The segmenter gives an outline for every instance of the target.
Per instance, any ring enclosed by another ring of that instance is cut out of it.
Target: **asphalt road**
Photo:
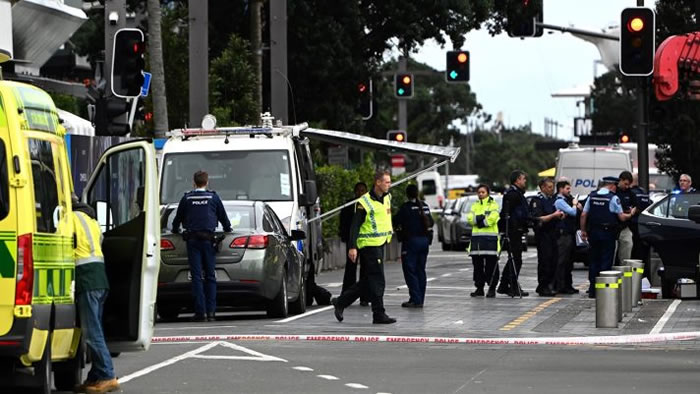
[[[527,254],[521,277],[524,286],[532,295],[521,299],[498,296],[494,299],[472,299],[471,264],[464,253],[432,250],[428,270],[428,293],[424,310],[410,310],[399,307],[408,298],[399,263],[386,265],[387,287],[385,299],[388,314],[399,319],[397,324],[386,326],[372,325],[370,308],[354,305],[346,310],[344,323],[337,323],[330,308],[314,306],[305,315],[281,320],[268,319],[262,312],[222,313],[216,322],[191,324],[184,315],[180,321],[156,324],[156,341],[168,336],[174,342],[154,343],[146,353],[123,354],[114,360],[124,393],[417,393],[597,393],[605,392],[674,393],[697,393],[700,386],[700,344],[697,340],[605,345],[539,345],[385,342],[370,343],[340,340],[354,335],[389,336],[406,339],[427,337],[488,339],[495,338],[519,338],[536,341],[544,337],[565,339],[605,336],[631,340],[636,335],[700,331],[700,302],[688,301],[673,304],[670,300],[649,301],[626,316],[618,329],[595,329],[594,301],[579,295],[542,298],[533,294],[536,283],[536,257],[532,247]],[[339,293],[342,271],[322,273],[317,280],[335,294]],[[318,341],[276,340],[273,336],[291,336],[316,334]],[[587,272],[578,265],[574,275],[575,286],[587,286]],[[257,340],[226,340],[225,335],[270,335]],[[193,340],[204,335],[210,336],[205,340]]]

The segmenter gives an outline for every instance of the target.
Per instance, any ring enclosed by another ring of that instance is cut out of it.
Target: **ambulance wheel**
[[[52,388],[52,372],[51,349],[51,341],[52,335],[49,333],[45,346],[44,352],[40,361],[36,362],[34,365],[35,377],[34,382],[35,384],[32,391],[38,394],[51,394]]]
[[[82,383],[82,379],[84,363],[84,346],[82,341],[80,341],[75,357],[66,361],[58,362],[53,365],[54,377],[54,383],[58,391],[72,391],[74,387]]]
[[[287,288],[286,283],[286,272],[283,272],[282,278],[279,292],[275,298],[269,302],[267,309],[267,316],[273,318],[286,318],[288,315]]]

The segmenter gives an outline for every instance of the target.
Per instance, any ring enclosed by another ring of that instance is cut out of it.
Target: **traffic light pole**
[[[638,120],[637,133],[638,185],[649,191],[649,153],[647,137],[648,119],[648,97],[649,77],[640,77],[638,87],[639,91],[637,116]],[[637,7],[644,7],[644,0],[637,0]]]
[[[398,99],[398,129],[407,132],[407,100],[403,99]],[[404,56],[400,56],[398,63],[398,72],[401,73],[405,72],[407,69],[407,60]]]

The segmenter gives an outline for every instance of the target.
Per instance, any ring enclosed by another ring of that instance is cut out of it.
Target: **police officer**
[[[542,178],[539,183],[540,190],[535,198],[531,199],[530,211],[532,216],[537,219],[534,226],[537,245],[538,269],[538,285],[535,291],[541,296],[551,296],[555,295],[553,289],[558,255],[557,250],[557,240],[556,227],[558,222],[565,217],[563,212],[555,209],[554,188],[554,181],[550,178]]]
[[[349,250],[349,244],[350,232],[352,221],[355,211],[355,203],[342,209],[340,214],[339,227],[339,232],[341,239],[346,245],[346,255]],[[347,256],[346,262],[341,293],[347,291],[351,286],[357,282],[357,269],[358,263],[350,260]],[[357,182],[354,187],[354,199],[359,198],[367,192],[367,185],[363,182]],[[366,294],[360,296],[360,306],[368,306],[369,304]],[[364,270],[360,266],[360,276],[364,276]]]
[[[531,220],[529,215],[527,202],[524,195],[525,190],[527,186],[527,174],[519,170],[515,170],[510,175],[510,186],[506,191],[503,198],[503,205],[501,211],[501,220],[498,226],[503,226],[509,240],[508,244],[503,244],[509,251],[512,256],[512,261],[507,262],[504,268],[497,291],[500,294],[505,294],[512,297],[517,296],[529,296],[528,292],[523,291],[517,280],[522,264],[522,252],[523,248],[522,237],[527,228],[527,224]]]
[[[179,204],[172,225],[172,233],[179,233],[179,227],[182,222],[186,231],[184,237],[187,243],[188,261],[192,279],[192,289],[194,301],[194,321],[215,321],[216,298],[215,254],[214,235],[218,222],[221,223],[225,232],[231,232],[232,228],[221,200],[214,191],[207,190],[208,180],[208,174],[203,171],[197,171],[193,176],[195,189],[184,194]],[[202,282],[202,266],[204,270],[205,287]]]
[[[580,221],[583,240],[587,240],[590,244],[589,261],[589,288],[588,293],[590,298],[595,298],[594,282],[600,272],[611,268],[615,257],[616,241],[619,222],[628,221],[636,212],[636,208],[632,207],[629,213],[624,213],[619,199],[615,194],[617,186],[618,178],[614,177],[603,177],[602,182],[602,187],[595,192],[591,193],[586,201]]]
[[[104,262],[104,256],[101,249],[102,233],[99,223],[95,219],[95,213],[91,207],[78,201],[77,196],[72,196],[73,204],[74,243],[75,271],[75,289],[81,328],[92,362],[91,367],[85,382],[75,388],[75,392],[95,392],[99,393],[119,390],[119,384],[115,376],[112,359],[105,341],[102,323],[102,317],[105,301],[109,292],[109,285]]]
[[[623,211],[623,212],[628,213],[630,212],[632,207],[636,207],[638,205],[634,194],[631,190],[631,186],[634,181],[632,173],[628,171],[620,172],[616,195],[619,197]],[[633,234],[630,226],[631,220],[620,224],[618,239],[617,256],[617,260],[621,265],[626,259],[630,259],[633,246]]]
[[[571,186],[568,180],[561,180],[556,184],[558,193],[555,202],[555,208],[565,213],[565,218],[556,223],[557,243],[557,264],[555,272],[555,284],[554,289],[556,293],[565,294],[574,294],[579,293],[579,290],[573,287],[572,273],[573,267],[573,256],[575,241],[575,234],[577,227],[576,219],[579,211],[583,208],[576,198],[571,196]]]
[[[426,273],[426,265],[429,248],[432,237],[432,229],[434,222],[428,206],[418,198],[418,189],[415,184],[411,184],[406,187],[406,194],[408,201],[403,204],[394,219],[394,223],[398,233],[401,237],[401,251],[402,267],[409,294],[409,301],[401,303],[403,308],[423,308],[427,282]]]
[[[689,193],[695,193],[696,189],[692,186],[692,178],[687,174],[681,174],[679,178],[679,187],[678,189],[680,194]]]
[[[638,178],[636,172],[633,176],[633,184],[630,190],[634,194],[637,206],[637,212],[632,218],[630,226],[633,236],[633,241],[632,258],[642,260],[645,264],[644,276],[649,278],[652,271],[650,265],[650,248],[648,244],[640,238],[638,226],[638,217],[647,207],[651,205],[651,201],[648,194],[645,189],[638,185]]]
[[[499,205],[490,195],[489,187],[481,183],[477,188],[477,194],[479,201],[474,202],[466,216],[467,221],[472,227],[471,241],[467,250],[472,259],[474,270],[473,278],[476,288],[474,292],[470,293],[471,298],[484,296],[484,286],[487,282],[489,286],[486,298],[494,298],[499,273],[498,264],[498,257],[500,250],[498,229],[499,215]]]
[[[388,171],[381,170],[376,172],[372,189],[359,200],[356,206],[356,211],[352,221],[350,236],[350,248],[347,255],[354,263],[360,254],[360,262],[364,267],[366,275],[338,297],[332,299],[335,316],[338,321],[343,321],[343,310],[353,303],[364,291],[368,293],[372,309],[374,324],[392,324],[397,320],[386,315],[383,303],[383,298],[385,286],[384,267],[384,245],[390,242],[393,230],[391,218],[391,197],[388,193],[391,183],[391,178]]]

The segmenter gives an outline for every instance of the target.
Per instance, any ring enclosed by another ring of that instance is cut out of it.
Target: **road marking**
[[[469,268],[463,268],[458,270],[461,272],[469,271],[471,269]]]
[[[551,305],[562,300],[564,298],[555,297],[540,304],[529,311],[523,314],[502,327],[498,330],[507,331],[511,330],[516,327],[525,322],[537,314]]]
[[[317,377],[324,379],[333,381],[335,380],[339,380],[339,378],[332,375],[317,375]]]
[[[327,306],[320,308],[298,315],[287,318],[280,320],[274,322],[278,323],[285,323],[289,322],[310,316],[321,312],[329,310],[333,308],[333,306]]]
[[[396,290],[399,290],[407,288],[407,285],[401,285],[396,288]],[[438,278],[432,277],[426,279],[426,282],[431,282]]]
[[[442,274],[441,277],[448,277],[452,276],[452,273],[444,273],[446,274]]]
[[[455,321],[454,324],[460,324],[460,325],[464,324],[464,321],[462,320],[457,320],[459,321]]]
[[[119,383],[123,384],[129,381],[157,370],[166,366],[172,365],[177,362],[191,357],[200,353],[208,350],[218,345],[218,342],[212,342],[194,350],[166,360],[162,362],[148,367],[140,370],[128,375],[122,377],[118,379]]]
[[[680,299],[676,299],[671,303],[666,311],[659,320],[650,332],[650,334],[660,334],[663,329],[665,325],[673,314],[677,308],[681,301]]]
[[[367,389],[370,387],[357,383],[347,383],[344,385],[351,388],[360,389]]]
[[[303,366],[297,366],[292,368],[295,370],[304,372],[308,372],[315,371],[312,368]]]

